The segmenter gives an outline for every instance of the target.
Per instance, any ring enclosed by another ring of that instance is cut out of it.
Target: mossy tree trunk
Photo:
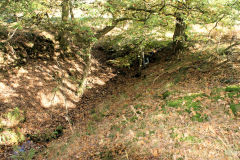
[[[187,39],[187,36],[185,32],[187,27],[184,21],[184,19],[182,15],[182,13],[175,13],[176,20],[175,29],[173,37],[173,49],[174,55],[178,55],[180,52],[184,50],[184,46]]]
[[[79,86],[77,92],[79,97],[83,97],[82,96],[84,93],[86,87],[88,75],[89,75],[91,66],[91,55],[93,44],[89,44],[91,45],[87,48],[85,55],[84,62],[85,60],[85,65],[83,71],[83,75],[82,79],[79,84]]]
[[[78,96],[81,97],[83,95],[86,88],[88,75],[90,74],[91,64],[91,59],[92,55],[91,55],[94,44],[105,35],[117,26],[118,23],[122,21],[129,20],[125,18],[121,18],[119,19],[113,20],[112,24],[111,26],[107,26],[101,30],[98,31],[92,38],[96,40],[91,42],[90,43],[88,47],[85,52],[85,57],[84,59],[85,63],[85,67],[84,67],[82,80],[80,81],[79,86],[77,92]]]
[[[69,0],[63,0],[62,3],[62,22],[61,29],[59,34],[59,38],[60,46],[63,52],[63,54],[67,54],[66,53],[68,50],[69,46],[68,39],[67,34],[68,36],[66,28],[68,24],[68,20],[70,11]]]

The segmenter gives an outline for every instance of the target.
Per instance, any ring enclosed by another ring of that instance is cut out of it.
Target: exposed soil
[[[48,159],[127,159],[140,160],[144,159],[148,160],[153,159],[195,159],[217,159],[221,158],[226,159],[239,156],[238,148],[239,144],[237,140],[240,136],[238,127],[239,123],[239,117],[234,118],[228,110],[229,99],[223,95],[226,99],[217,101],[209,95],[214,93],[214,88],[223,87],[233,84],[239,84],[239,78],[240,72],[238,63],[226,62],[221,65],[216,61],[208,61],[192,59],[186,56],[181,60],[151,64],[148,68],[144,70],[142,78],[124,78],[124,84],[117,83],[112,92],[94,102],[89,103],[90,108],[86,113],[84,122],[76,123],[73,135],[70,130],[66,131],[72,136],[65,136],[48,144]],[[196,122],[190,119],[192,115],[186,114],[184,109],[167,107],[165,112],[162,108],[169,101],[196,93],[206,94],[208,98],[204,98],[198,97],[194,98],[194,102],[200,100],[204,110],[202,111],[209,116],[209,120],[202,122]],[[168,90],[174,94],[168,98],[163,100],[162,95]],[[206,66],[212,66],[209,71],[202,70]],[[39,155],[38,159],[43,159],[46,155]],[[235,97],[233,100],[239,102],[239,98]],[[140,105],[144,108],[135,108]],[[230,150],[230,154],[224,152]],[[200,69],[195,68],[200,65]],[[231,79],[230,81],[223,81]],[[209,149],[212,151],[210,154]]]
[[[106,55],[96,49],[93,54],[91,73],[88,79],[86,92],[80,100],[76,93],[78,85],[78,81],[81,77],[83,67],[84,63],[80,56],[77,56],[73,58],[58,59],[52,60],[30,59],[26,65],[16,67],[0,73],[1,78],[0,81],[0,112],[5,113],[10,109],[17,107],[25,112],[26,120],[21,126],[21,130],[25,135],[29,134],[44,133],[48,131],[53,131],[58,126],[63,126],[67,131],[69,128],[69,122],[71,121],[72,125],[86,123],[84,120],[87,112],[93,108],[108,95],[114,94],[119,91],[119,87],[124,85],[128,81],[132,81],[131,74],[127,76],[122,76],[117,70],[106,64]],[[10,155],[5,151],[11,149],[6,146],[1,146],[2,150],[0,153],[0,158],[4,159]],[[39,143],[40,146],[45,145],[44,143]]]
[[[111,126],[118,122],[118,118],[122,120],[124,117],[119,118],[117,112],[119,107],[123,108],[124,104],[132,104],[140,102],[144,103],[147,101],[148,105],[154,106],[154,109],[149,109],[145,114],[149,114],[163,103],[162,101],[154,100],[150,98],[161,96],[169,82],[176,83],[175,90],[192,93],[202,91],[208,94],[208,90],[205,88],[224,87],[230,84],[238,84],[240,74],[238,62],[234,63],[230,62],[225,62],[221,64],[222,60],[196,59],[189,59],[187,55],[180,60],[168,61],[169,62],[161,61],[151,64],[144,70],[142,76],[134,79],[135,71],[127,71],[127,74],[121,75],[118,70],[106,64],[106,55],[96,49],[93,54],[91,73],[88,79],[86,92],[80,100],[76,93],[77,88],[80,78],[81,80],[84,62],[81,56],[76,55],[76,57],[63,59],[54,57],[51,59],[29,59],[25,65],[9,69],[6,71],[1,70],[0,77],[0,112],[4,113],[10,109],[17,107],[25,112],[26,120],[21,125],[21,132],[30,135],[54,130],[59,126],[64,126],[64,136],[52,142],[59,143],[69,141],[70,147],[67,148],[73,151],[70,154],[62,155],[62,159],[95,159],[105,157],[108,149],[112,155],[125,156],[128,160],[128,154],[134,159],[162,159],[171,157],[170,153],[165,150],[172,149],[175,144],[172,142],[170,146],[164,145],[165,149],[160,157],[160,151],[153,149],[151,153],[153,155],[130,154],[124,141],[126,134],[115,133],[113,140],[105,137],[110,135]],[[77,139],[77,145],[75,139],[69,140],[69,135],[72,134],[71,127],[80,133],[88,131],[89,121],[93,120],[91,112],[100,110],[110,99],[111,101],[110,111],[106,114],[104,119],[98,123],[97,130],[99,134],[84,135]],[[7,159],[12,153],[11,147],[7,146],[1,146],[0,159]],[[164,121],[171,118],[171,125],[177,125],[185,127],[179,119],[174,116],[170,115],[165,117],[158,118]],[[38,149],[51,146],[48,142],[33,142],[32,147]],[[233,123],[232,118],[228,117],[223,125],[232,125],[233,130],[238,128]],[[127,114],[132,108],[122,109],[120,116]],[[138,140],[138,146],[145,145],[145,139]],[[203,133],[205,128],[201,128],[201,124],[197,124],[195,129],[200,128]],[[134,150],[142,154],[142,150],[138,148]],[[138,99],[138,96],[147,98],[144,100]],[[220,127],[220,122],[213,126]],[[172,129],[167,127],[168,132]],[[155,131],[160,133],[160,129]],[[190,122],[187,119],[186,123]],[[166,141],[163,137],[162,140]],[[174,90],[174,87],[170,89]]]

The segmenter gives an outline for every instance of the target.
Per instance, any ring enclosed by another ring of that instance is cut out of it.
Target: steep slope
[[[240,127],[239,115],[240,107],[239,64],[228,61],[220,61],[209,59],[209,56],[201,57],[188,55],[179,61],[165,62],[151,64],[148,68],[143,71],[143,76],[138,79],[126,79],[125,84],[115,84],[116,88],[102,100],[92,104],[91,109],[86,113],[85,118],[82,123],[76,123],[73,133],[70,130],[66,131],[67,135],[49,144],[46,151],[38,155],[38,159],[65,159],[140,159],[223,159],[240,159]]]

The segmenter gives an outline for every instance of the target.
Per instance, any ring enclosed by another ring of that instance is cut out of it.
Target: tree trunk
[[[173,37],[173,50],[175,55],[177,55],[182,51],[184,50],[184,45],[187,39],[187,36],[185,32],[186,28],[186,25],[183,18],[182,19],[182,14],[180,13],[175,13],[176,20],[175,29]]]
[[[74,18],[73,7],[72,0],[69,0],[69,4],[70,10],[71,19],[73,22]]]
[[[62,50],[64,53],[65,55],[65,53],[68,49],[69,48],[67,33],[66,27],[68,22],[69,14],[70,7],[69,6],[69,0],[63,0],[62,3],[62,25],[61,30],[59,34],[59,38],[60,46]]]
[[[67,23],[68,21],[70,7],[69,6],[69,0],[63,0],[62,5],[62,21],[63,23]]]
[[[95,36],[93,36],[97,39],[96,42],[91,42],[88,47],[85,54],[86,58],[85,59],[85,66],[83,70],[83,76],[81,82],[79,84],[77,91],[78,96],[81,97],[83,96],[81,95],[83,95],[86,88],[88,75],[90,74],[91,64],[91,57],[92,57],[91,55],[93,47],[98,40],[102,38],[102,37],[113,29],[115,28],[118,23],[118,22],[126,20],[124,17],[123,19],[121,19],[115,20],[111,26],[107,26],[101,30],[97,32]]]
[[[85,57],[86,55],[85,62],[85,66],[83,70],[83,76],[78,88],[77,93],[79,97],[83,97],[82,96],[84,93],[87,83],[87,79],[90,72],[91,64],[91,57],[92,47],[93,45],[92,44],[88,47]]]

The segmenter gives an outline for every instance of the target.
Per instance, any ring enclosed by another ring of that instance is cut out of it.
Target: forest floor
[[[91,74],[88,79],[87,90],[83,98],[79,99],[75,92],[78,86],[78,81],[81,77],[83,62],[81,57],[68,58],[64,60],[45,61],[33,60],[21,67],[10,69],[0,73],[0,110],[1,114],[17,107],[24,112],[25,121],[20,124],[19,129],[25,135],[36,135],[26,139],[32,140],[28,147],[42,152],[37,154],[35,159],[81,159],[85,160],[98,159],[136,160],[149,159],[234,159],[240,159],[240,78],[240,66],[239,61],[226,60],[226,57],[217,57],[207,53],[195,54],[187,53],[179,59],[173,59],[168,61],[160,60],[149,65],[142,73],[141,77],[135,78],[133,73],[121,76],[118,71],[105,63],[106,59],[105,54],[95,50],[92,62]],[[0,159],[5,159],[14,154],[19,157],[29,157],[31,153],[29,149],[16,155],[8,145],[1,145]],[[63,135],[56,139],[50,136],[59,126],[63,127]]]
[[[235,160],[240,158],[240,123],[239,119],[240,103],[240,85],[239,87],[240,66],[238,62],[225,61],[220,59],[214,60],[210,57],[206,55],[201,57],[194,55],[187,55],[180,60],[176,60],[165,62],[159,62],[152,64],[144,70],[141,78],[133,78],[129,77],[124,79],[124,83],[114,84],[115,88],[111,88],[112,92],[90,104],[84,120],[76,123],[73,133],[69,129],[67,132],[69,136],[65,136],[47,145],[47,149],[38,156],[39,159],[81,159],[116,159],[120,160],[139,159],[179,159],[231,159]]]
[[[132,79],[117,87],[115,91],[104,98],[101,102],[97,102],[95,107],[89,110],[85,120],[87,125],[75,129],[74,134],[57,140],[49,145],[48,149],[43,157],[47,155],[49,159],[146,159],[240,159],[240,127],[239,114],[240,90],[239,83],[240,65],[236,63],[227,62],[220,65],[215,64],[211,61],[207,62],[197,58],[186,56],[182,61],[153,64],[143,71],[144,76],[139,79]],[[206,67],[206,71],[200,70]]]

